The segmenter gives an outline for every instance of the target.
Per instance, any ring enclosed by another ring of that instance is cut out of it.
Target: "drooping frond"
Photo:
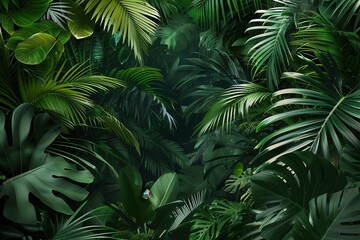
[[[219,100],[212,105],[210,109],[206,114],[203,119],[198,126],[199,132],[201,134],[219,128],[225,129],[226,133],[230,131],[232,123],[236,120],[245,119],[248,115],[250,108],[255,108],[267,101],[269,103],[268,99],[272,96],[272,92],[268,90],[268,89],[254,83],[249,83],[245,84],[240,84],[234,85],[224,91],[222,95],[219,96]]]
[[[70,125],[66,127],[71,127],[77,124],[84,123],[86,120],[86,110],[94,105],[93,100],[89,97],[100,90],[106,91],[110,88],[114,88],[124,86],[124,83],[117,79],[98,75],[89,75],[90,68],[82,65],[76,65],[61,75],[62,68],[53,76],[46,79],[42,82],[37,79],[29,78],[18,82],[22,100],[42,109],[51,112],[53,112],[68,120]]]
[[[276,1],[281,3],[284,6],[278,6],[265,10],[260,10],[255,13],[262,14],[260,18],[254,19],[249,22],[257,25],[249,27],[246,31],[258,33],[248,39],[248,43],[252,41],[253,45],[249,51],[250,58],[249,61],[253,66],[252,68],[254,76],[266,71],[266,78],[268,82],[268,86],[271,91],[278,87],[281,75],[289,64],[290,60],[292,60],[292,54],[287,37],[288,31],[292,25],[294,20],[295,8],[297,7],[296,0],[294,3],[290,1]]]
[[[268,7],[271,1],[257,0],[229,0],[225,1],[221,0],[193,0],[193,5],[190,11],[190,15],[192,15],[202,24],[206,27],[219,27],[222,20],[225,21],[228,17],[242,19],[240,18],[254,11],[254,10]]]
[[[151,37],[155,32],[157,25],[156,20],[160,18],[158,11],[147,2],[143,0],[113,0],[109,1],[95,0],[87,0],[85,8],[86,13],[92,12],[92,18],[101,24],[105,30],[110,31],[114,34],[118,31],[122,37],[123,35],[123,42],[126,42],[133,50],[136,57],[141,64],[143,61],[143,52],[146,52],[151,42]],[[80,0],[80,2],[84,2],[86,0]]]

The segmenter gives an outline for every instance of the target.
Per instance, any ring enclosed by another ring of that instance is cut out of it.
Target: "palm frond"
[[[47,111],[53,112],[69,120],[72,126],[86,121],[86,110],[95,105],[89,96],[96,93],[100,90],[105,91],[111,88],[123,86],[125,84],[120,80],[104,76],[89,74],[90,68],[82,65],[76,65],[61,75],[62,66],[56,74],[42,82],[36,79],[30,78],[19,82],[19,87],[21,95],[23,101],[31,103],[35,106]]]
[[[108,129],[113,132],[119,137],[126,143],[130,145],[134,146],[138,153],[139,151],[140,153],[140,147],[138,142],[135,138],[131,132],[114,114],[109,111],[98,105],[95,105],[91,110],[90,114],[88,115],[89,119],[90,125],[97,126],[102,126]]]
[[[134,128],[130,128],[138,141],[140,145],[141,149],[141,158],[140,160],[143,166],[153,174],[158,176],[172,169],[175,169],[179,167],[183,167],[188,164],[188,159],[185,154],[183,148],[176,142],[168,139],[158,133],[149,131],[144,132],[143,129]]]
[[[10,54],[8,49],[5,45],[5,42],[2,33],[2,28],[0,28],[0,56],[2,56],[0,60],[0,108],[5,110],[14,109],[21,103],[14,89],[14,83],[11,83],[11,70],[12,68],[10,62]]]
[[[180,8],[178,1],[174,0],[166,0],[162,1],[152,0],[147,1],[153,6],[160,12],[161,16],[161,20],[165,23],[168,21],[171,16],[178,13],[178,8]]]
[[[112,106],[123,114],[134,120],[139,124],[151,126],[158,124],[163,125],[165,122],[171,129],[176,127],[176,123],[174,118],[172,115],[173,105],[173,101],[169,92],[165,89],[163,75],[159,69],[150,67],[134,67],[124,70],[113,70],[110,75],[125,82],[127,87],[124,89],[117,89],[103,98]]]
[[[250,57],[249,61],[253,65],[252,69],[255,76],[265,71],[269,89],[273,90],[277,88],[279,84],[279,79],[291,60],[292,60],[292,55],[287,36],[289,30],[293,24],[295,11],[298,1],[276,1],[283,5],[264,10],[258,10],[256,13],[262,14],[260,18],[254,19],[249,22],[257,25],[249,27],[246,31],[258,33],[247,40],[247,42],[254,42],[254,44],[249,51]]]
[[[232,227],[235,225],[241,224],[242,221],[247,209],[246,205],[243,203],[232,202],[224,200],[214,200],[209,206],[205,206],[205,208],[194,214],[192,221],[191,233],[189,239],[199,240],[216,239],[221,236],[225,237],[227,233],[232,231]]]
[[[127,41],[127,44],[133,49],[135,56],[141,64],[143,61],[143,52],[146,52],[151,41],[151,37],[155,32],[157,25],[156,20],[160,18],[158,11],[147,2],[142,0],[113,0],[109,1],[93,0],[87,0],[85,8],[86,13],[92,12],[92,19],[101,24],[105,30],[109,31],[111,30],[114,35],[118,31],[122,37],[123,35],[123,42]],[[80,0],[80,2],[84,2],[86,0]]]
[[[242,189],[246,187],[250,184],[250,179],[253,174],[252,171],[254,171],[250,168],[248,168],[239,176],[231,175],[225,184],[225,191],[227,191],[231,193],[236,193],[240,191]]]
[[[359,27],[360,19],[359,13],[360,9],[360,5],[358,0],[349,0],[331,1],[327,4],[328,1],[323,0],[321,4],[325,6],[325,13],[330,14],[330,20],[338,27],[342,30],[347,30],[352,31],[356,33],[358,33],[360,29]]]
[[[219,27],[222,20],[225,21],[229,18],[236,18],[240,19],[244,16],[252,12],[257,9],[261,9],[270,5],[272,1],[266,0],[230,0],[226,1],[218,0],[193,0],[193,5],[190,11],[190,15],[192,15],[202,24],[206,27]]]
[[[203,134],[206,132],[220,128],[225,130],[226,132],[230,131],[232,123],[236,120],[244,119],[248,117],[250,107],[251,108],[255,108],[260,106],[260,110],[262,109],[261,105],[264,105],[264,102],[270,104],[269,99],[273,93],[266,88],[254,83],[246,83],[244,84],[240,84],[234,85],[226,90],[219,96],[219,100],[214,103],[211,107],[197,127],[199,134]]]
[[[72,7],[71,7],[70,3],[66,2],[58,1],[60,2],[51,2],[45,14],[44,18],[50,20],[51,20],[57,24],[63,29],[65,30],[65,28],[64,24],[66,24],[66,21],[71,19],[68,17],[73,14],[70,10],[71,10]]]
[[[172,213],[175,219],[172,225],[169,229],[169,231],[172,231],[176,229],[189,215],[193,213],[194,210],[202,204],[205,200],[206,195],[206,191],[200,191],[195,194],[191,195],[187,200],[183,200],[184,204],[182,207],[178,208],[174,211]]]
[[[292,88],[280,90],[274,93],[274,96],[280,96],[284,98],[276,102],[271,108],[272,109],[289,106],[295,107],[289,111],[276,114],[265,119],[257,126],[258,130],[273,123],[281,121],[286,119],[297,118],[293,124],[283,127],[266,137],[259,143],[257,147],[263,147],[267,145],[262,151],[259,156],[275,150],[285,146],[289,147],[285,151],[268,160],[270,162],[276,159],[276,158],[289,152],[300,150],[309,150],[315,153],[319,153],[329,159],[331,155],[331,146],[335,146],[336,151],[338,156],[342,151],[343,145],[345,140],[354,147],[359,148],[360,142],[355,132],[360,132],[359,123],[360,115],[359,111],[360,107],[359,103],[360,89],[356,88],[348,93],[343,94],[343,80],[334,60],[330,57],[322,57],[321,62],[327,72],[323,72],[310,61],[308,63],[322,80],[316,80],[303,74],[297,73],[285,73],[284,77],[290,78],[302,82],[305,86],[309,85],[312,88]]]
[[[56,222],[51,221],[43,223],[42,224],[48,234],[51,235],[50,240],[61,240],[74,239],[78,240],[101,239],[113,239],[112,235],[116,232],[112,229],[101,224],[94,224],[89,221],[96,219],[100,217],[105,216],[102,210],[107,207],[105,206],[93,209],[81,215],[79,214],[82,209],[86,203],[86,202],[80,206],[75,213],[68,218],[69,219],[58,218]]]
[[[340,63],[342,59],[342,52],[340,51],[341,47],[336,35],[336,29],[329,20],[325,17],[319,14],[315,14],[312,18],[308,16],[303,19],[299,19],[298,30],[294,35],[294,39],[290,44],[296,47],[298,52],[309,58],[315,58],[316,54],[322,54],[328,52]]]

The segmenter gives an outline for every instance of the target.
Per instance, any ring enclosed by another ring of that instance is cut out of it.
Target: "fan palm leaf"
[[[113,0],[109,1],[99,0],[87,0],[85,8],[86,13],[92,12],[92,19],[101,24],[107,31],[111,30],[114,35],[118,31],[122,37],[123,35],[123,42],[127,41],[127,43],[133,50],[136,57],[141,64],[143,61],[143,52],[146,52],[151,42],[151,37],[155,32],[157,25],[156,20],[160,18],[158,11],[147,2],[143,0]],[[80,2],[84,2],[86,0],[80,0]]]

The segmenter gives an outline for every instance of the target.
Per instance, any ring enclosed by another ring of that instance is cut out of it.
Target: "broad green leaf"
[[[87,191],[76,185],[76,182],[81,183],[88,183],[92,182],[93,178],[92,174],[87,170],[79,171],[75,165],[69,163],[60,157],[55,157],[45,152],[49,145],[58,137],[61,132],[59,126],[53,124],[48,115],[44,113],[34,116],[34,108],[28,104],[22,104],[14,110],[12,117],[11,128],[11,134],[5,130],[5,115],[0,111],[0,172],[5,175],[6,181],[2,183],[0,194],[0,198],[7,197],[5,201],[4,216],[13,221],[18,223],[34,225],[37,220],[36,206],[30,201],[29,196],[30,193],[36,197],[46,205],[54,210],[70,215],[72,211],[66,202],[59,195],[54,195],[53,191],[58,192],[73,200],[82,201],[87,195]],[[11,140],[11,145],[7,142]]]
[[[32,194],[49,207],[54,210],[66,214],[72,214],[73,212],[67,203],[59,196],[53,193],[57,192],[72,200],[81,201],[87,198],[88,192],[82,188],[67,180],[68,179],[74,182],[81,183],[91,183],[95,177],[87,170],[78,171],[76,165],[69,163],[60,157],[52,157],[48,156],[46,163],[40,166],[6,180],[2,185],[0,193],[0,198],[7,196],[4,206],[4,216],[10,220],[22,224],[35,225],[37,220],[35,206],[29,201],[30,193]]]
[[[57,41],[52,35],[44,33],[37,33],[32,36],[24,41],[18,44],[15,50],[15,56],[17,60],[25,64],[34,65],[38,64],[45,60],[48,55],[55,45],[56,45]]]
[[[175,200],[177,195],[179,186],[179,182],[178,177],[176,173],[166,173],[158,178],[157,180],[151,188],[150,191],[151,191],[151,195],[149,199],[154,210],[164,205],[165,204]]]
[[[234,177],[240,177],[238,176],[242,175],[243,171],[243,167],[244,167],[242,162],[239,162],[235,164],[232,175],[236,176]]]
[[[49,6],[49,5],[52,0],[30,0],[28,1],[21,1],[22,4],[19,4],[19,8],[14,9],[9,11],[10,15],[12,18],[15,24],[21,27],[26,27],[30,26],[44,15]]]
[[[59,40],[63,44],[65,44],[69,39],[69,33],[62,31],[61,27],[51,21],[45,20],[40,22],[39,22],[32,25],[28,27],[22,28],[16,31],[8,40],[6,44],[7,47],[12,50],[15,50],[17,45],[21,42],[24,41],[34,35],[38,33],[46,33],[51,35],[55,38]]]
[[[194,46],[198,45],[199,39],[199,35],[197,27],[190,18],[176,17],[168,22],[167,24],[159,27],[156,32],[155,36],[161,38],[161,43],[167,46],[171,50],[175,52],[182,52]]]
[[[151,206],[150,201],[142,198],[143,189],[142,188],[142,179],[140,174],[138,170],[132,165],[128,165],[127,167],[120,169],[119,174],[120,201],[122,202],[127,213],[132,216],[136,218],[139,223],[144,223],[152,219],[154,212]]]
[[[71,12],[74,13],[70,16],[70,20],[67,21],[67,24],[72,35],[77,39],[82,39],[90,36],[94,33],[95,24],[93,20],[91,20],[91,15],[89,14],[85,14],[85,10],[79,5],[75,5],[74,3],[70,3],[72,6]]]

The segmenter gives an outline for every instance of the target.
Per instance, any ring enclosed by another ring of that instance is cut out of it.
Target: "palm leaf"
[[[327,4],[326,5],[327,1],[322,0],[324,7],[324,12],[330,15],[329,17],[332,22],[338,27],[343,30],[352,30],[353,32],[357,32],[360,30],[359,27],[360,19],[359,14],[360,8],[360,4],[358,0],[349,0],[331,1]]]
[[[297,73],[285,73],[284,77],[294,79],[299,81],[306,85],[312,86],[309,88],[292,88],[279,90],[273,94],[285,98],[274,103],[271,109],[277,109],[281,107],[293,106],[292,110],[286,112],[282,112],[269,117],[260,122],[257,128],[259,130],[273,123],[285,120],[292,122],[296,118],[294,123],[283,127],[266,137],[259,143],[257,147],[265,147],[260,155],[268,153],[287,145],[288,149],[268,160],[269,162],[286,153],[298,150],[309,150],[329,158],[331,153],[331,146],[335,146],[338,155],[341,153],[344,139],[357,149],[360,145],[360,142],[354,133],[360,131],[358,125],[360,116],[359,107],[359,99],[360,89],[357,88],[345,95],[342,91],[342,76],[337,67],[335,62],[332,58],[322,57],[322,61],[328,75],[311,62],[307,62],[318,74],[322,80],[317,80],[303,74]]]
[[[229,233],[233,232],[236,229],[231,229],[234,227],[238,228],[241,224],[247,211],[247,206],[243,203],[232,202],[225,200],[214,200],[210,205],[206,206],[201,210],[194,214],[192,221],[191,233],[189,239],[207,240],[208,239],[216,239],[220,237],[225,237]]]
[[[108,207],[104,206],[96,208],[86,212],[85,214],[80,215],[80,212],[86,204],[88,202],[85,202],[66,220],[62,218],[58,219],[54,223],[51,219],[50,222],[43,222],[42,224],[48,234],[51,240],[61,240],[74,239],[78,240],[99,239],[113,239],[112,235],[116,232],[114,230],[101,224],[94,224],[89,221],[95,220],[101,217],[105,217],[111,215],[108,213],[102,213]]]
[[[106,91],[107,89],[125,85],[119,80],[105,76],[93,75],[89,75],[90,67],[84,68],[83,65],[76,65],[61,75],[62,67],[56,74],[42,82],[41,82],[36,79],[25,79],[19,83],[19,87],[22,99],[27,102],[31,103],[35,106],[50,112],[53,112],[63,117],[68,120],[71,127],[77,124],[87,122],[86,110],[95,105],[90,98],[90,96],[100,90]]]
[[[170,128],[176,127],[176,123],[171,111],[173,108],[173,102],[171,96],[165,88],[164,83],[164,78],[160,70],[160,69],[149,67],[132,67],[125,70],[120,70],[114,69],[109,75],[126,82],[127,89],[118,89],[109,94],[104,97],[107,103],[114,107],[123,114],[134,120],[139,124],[147,124],[153,126],[160,123],[160,124],[167,123]]]
[[[123,43],[126,39],[128,45],[134,50],[135,57],[142,63],[143,61],[143,52],[146,52],[151,41],[151,37],[155,32],[158,24],[154,21],[159,18],[159,14],[157,10],[144,0],[114,0],[110,1],[90,0],[86,2],[85,9],[86,13],[92,12],[92,19],[99,23],[108,31],[112,28],[112,33],[120,32],[120,35],[123,36]],[[84,2],[86,0],[80,0],[80,2]]]
[[[292,60],[292,55],[290,47],[288,43],[287,34],[293,23],[295,11],[298,1],[282,1],[275,1],[278,2],[283,6],[274,7],[266,10],[260,10],[256,12],[262,14],[260,18],[254,19],[249,22],[257,25],[249,27],[246,31],[258,33],[247,40],[247,42],[254,42],[252,47],[249,51],[250,57],[249,61],[253,66],[252,70],[255,76],[265,71],[269,89],[273,90],[277,88],[279,84],[279,79],[282,73],[289,64],[290,60]]]
[[[222,20],[226,21],[228,17],[241,19],[245,15],[254,11],[254,9],[260,9],[264,7],[268,7],[271,1],[255,0],[229,0],[225,1],[219,0],[193,0],[193,5],[190,11],[190,15],[192,15],[201,23],[206,27],[219,27]]]
[[[152,0],[147,1],[153,6],[160,12],[161,16],[161,20],[166,23],[171,16],[177,13],[178,13],[178,8],[180,8],[179,3],[175,0],[166,0],[162,1]]]
[[[174,221],[170,228],[169,227],[169,231],[172,231],[178,228],[181,223],[198,207],[205,201],[206,191],[201,191],[194,194],[186,200],[183,200],[184,204],[184,205],[178,208],[174,211],[173,210],[172,214],[174,218]]]
[[[199,134],[202,134],[209,131],[219,128],[225,129],[226,132],[229,132],[231,128],[231,125],[235,120],[244,119],[249,116],[249,108],[255,108],[262,105],[264,102],[268,102],[269,97],[272,96],[272,92],[265,88],[257,84],[253,83],[246,83],[244,84],[240,84],[234,85],[226,90],[219,96],[219,100],[214,103],[201,121],[198,126]]]
[[[64,2],[58,1],[60,2],[51,2],[48,8],[44,17],[47,19],[51,20],[57,24],[63,29],[65,30],[66,29],[64,25],[68,19],[69,20],[71,19],[68,17],[74,14],[69,10],[73,7],[68,2]]]
[[[337,33],[335,28],[329,20],[325,17],[319,14],[315,14],[313,17],[307,16],[299,20],[298,28],[298,32],[294,33],[294,40],[290,43],[296,47],[297,47],[297,51],[306,56],[310,58],[315,58],[316,54],[320,54],[328,52],[336,59],[339,64],[343,61],[340,43],[337,38]]]

